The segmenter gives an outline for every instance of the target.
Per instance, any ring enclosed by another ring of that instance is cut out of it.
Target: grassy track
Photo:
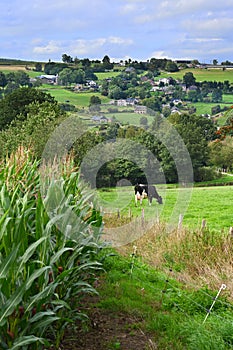
[[[205,219],[209,228],[218,230],[227,229],[233,225],[233,211],[232,207],[233,191],[233,186],[215,186],[211,187],[207,187],[193,188],[190,202],[185,213],[181,212],[179,214],[184,214],[183,225],[194,229],[201,226],[202,220]],[[141,216],[141,206],[135,207],[134,200],[134,194],[132,186],[119,188],[106,191],[99,191],[99,195],[102,206],[108,211],[117,212],[118,207],[123,214],[124,215],[128,215],[130,208],[133,216]],[[160,220],[169,222],[171,218],[173,209],[177,201],[178,189],[176,188],[171,188],[164,191],[162,188],[158,190],[164,199],[164,204],[160,206],[155,200],[150,208],[146,199],[144,200],[143,207],[145,210],[145,218],[156,218],[159,212],[160,214]]]

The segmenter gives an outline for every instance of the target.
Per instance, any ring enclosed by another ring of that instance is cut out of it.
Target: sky
[[[125,0],[8,0],[0,0],[1,5],[0,22],[0,57],[46,62],[51,61],[61,62],[63,53],[75,58],[85,58],[102,60],[105,55],[109,56],[112,62],[118,62],[129,58],[133,60],[144,61],[153,57],[157,58],[180,59],[197,59],[202,63],[212,63],[214,58],[220,63],[226,60],[233,61],[233,0],[219,1],[215,0]]]

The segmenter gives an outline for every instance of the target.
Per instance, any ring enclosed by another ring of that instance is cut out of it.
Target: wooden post
[[[141,216],[142,222],[142,226],[144,226],[144,208],[142,208],[142,212]]]
[[[204,218],[202,221],[201,230],[203,230],[206,226],[206,220]]]
[[[160,223],[159,212],[157,208],[156,213],[156,221],[158,225]]]
[[[129,209],[129,215],[130,221],[132,218],[132,212],[130,207]]]
[[[120,216],[120,211],[118,207],[117,212],[117,217],[119,220]]]
[[[230,226],[229,233],[233,239],[233,227],[231,227]]]
[[[179,231],[182,227],[183,216],[181,213],[179,216],[178,229]]]

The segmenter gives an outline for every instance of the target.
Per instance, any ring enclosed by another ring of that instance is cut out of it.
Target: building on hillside
[[[35,77],[38,79],[43,83],[46,84],[50,84],[57,85],[58,83],[58,74],[56,75],[42,75]]]
[[[108,118],[107,118],[103,116],[93,116],[92,119],[93,122],[98,123],[108,123],[109,122]]]
[[[146,114],[147,112],[147,107],[142,105],[135,105],[134,112],[140,114]]]

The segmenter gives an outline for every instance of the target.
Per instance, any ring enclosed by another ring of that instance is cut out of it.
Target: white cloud
[[[225,34],[230,34],[231,36],[231,32],[233,29],[233,19],[231,18],[212,18],[214,19],[202,20],[197,20],[197,19],[194,21],[189,19],[184,21],[182,25],[184,29],[185,29],[195,34],[200,33],[205,35],[208,34],[215,37],[216,35],[219,36]]]
[[[223,39],[221,38],[188,38],[184,40],[184,42],[187,41],[187,42],[189,41],[193,43],[205,43],[216,42],[223,41]]]
[[[59,41],[50,41],[46,44],[42,44],[34,47],[33,52],[40,55],[56,53],[62,53],[67,52],[68,54],[75,55],[79,57],[86,55],[93,55],[99,56],[99,52],[104,50],[108,45],[108,50],[110,46],[127,46],[133,44],[133,41],[130,39],[126,39],[118,37],[113,37],[92,39],[88,40],[83,39],[79,39],[65,42]]]
[[[60,50],[61,49],[59,44],[58,43],[54,41],[49,41],[47,45],[39,46],[34,47],[33,52],[36,54],[42,55],[47,54],[51,54],[58,53]]]

